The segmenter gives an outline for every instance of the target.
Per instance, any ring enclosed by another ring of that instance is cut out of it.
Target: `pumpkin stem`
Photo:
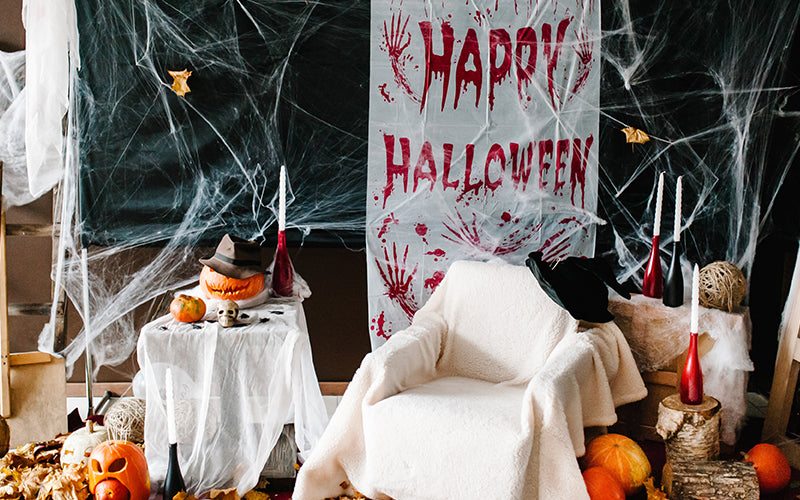
[[[86,426],[90,435],[92,433],[94,432],[94,421],[90,419],[88,420],[87,421]]]

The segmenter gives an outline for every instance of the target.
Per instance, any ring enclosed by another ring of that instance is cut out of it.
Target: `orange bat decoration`
[[[185,96],[185,94],[191,91],[188,85],[187,81],[192,72],[188,70],[181,71],[167,71],[173,78],[173,82],[171,88],[178,96],[183,97]]]
[[[649,136],[643,131],[630,126],[620,130],[626,135],[626,142],[632,144],[632,150],[633,148],[633,144],[637,143],[642,144],[650,140]]]

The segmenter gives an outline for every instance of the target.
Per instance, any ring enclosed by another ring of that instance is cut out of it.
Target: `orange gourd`
[[[201,289],[206,297],[234,301],[250,299],[256,296],[264,290],[264,273],[258,273],[247,278],[241,279],[231,278],[215,271],[208,266],[204,266],[200,274],[200,283]]]
[[[603,467],[598,466],[594,466],[585,470],[582,475],[591,500],[625,500],[625,492],[622,486],[612,473]]]
[[[645,454],[639,445],[628,437],[613,433],[599,436],[591,441],[587,447],[584,462],[586,469],[597,465],[606,468],[621,484],[626,494],[631,494],[637,491],[651,474],[651,466]]]
[[[89,458],[89,487],[91,492],[97,496],[98,485],[105,481],[116,480],[128,491],[130,500],[147,500],[150,494],[150,478],[147,464],[144,453],[140,447],[133,443],[125,441],[113,441],[106,441],[95,447]],[[99,492],[104,493],[109,486],[115,486],[114,491],[120,493],[121,489],[112,483],[105,483]]]
[[[206,310],[206,306],[201,298],[180,294],[171,301],[170,308],[170,313],[177,321],[184,322],[192,322],[199,321],[205,314]]]
[[[120,482],[117,479],[109,478],[98,483],[94,491],[95,500],[130,500],[130,493],[126,487]]]
[[[752,462],[755,467],[761,493],[775,493],[783,489],[789,484],[791,475],[791,469],[787,459],[781,450],[772,444],[762,443],[753,447],[745,456],[745,461]]]

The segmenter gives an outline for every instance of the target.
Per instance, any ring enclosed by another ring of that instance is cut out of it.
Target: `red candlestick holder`
[[[648,297],[657,298],[661,298],[663,291],[663,280],[659,242],[659,235],[654,235],[652,246],[647,266],[645,271],[643,283],[643,294]]]
[[[680,387],[680,398],[682,403],[689,405],[695,405],[700,404],[703,400],[703,378],[698,351],[698,333],[690,333],[690,343],[684,368],[682,373]]]
[[[286,242],[285,231],[279,231],[278,236],[278,242],[275,254],[272,272],[272,288],[274,296],[283,297],[288,297],[293,295],[293,267],[288,252]]]

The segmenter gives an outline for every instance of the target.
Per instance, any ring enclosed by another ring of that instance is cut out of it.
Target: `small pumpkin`
[[[88,420],[85,427],[76,430],[69,435],[65,440],[63,444],[60,456],[61,465],[85,463],[88,456],[95,447],[108,439],[108,433],[106,428],[99,425],[95,425],[93,421]]]
[[[97,498],[98,485],[109,480],[116,480],[128,491],[130,500],[147,500],[150,494],[150,478],[147,464],[144,453],[140,447],[132,442],[111,440],[102,443],[95,447],[89,458],[89,489]],[[118,496],[122,491],[117,484],[107,483],[99,488],[102,494],[105,490],[114,491]],[[114,500],[125,500],[118,497]]]
[[[171,301],[170,306],[170,313],[178,322],[195,322],[200,320],[205,315],[206,309],[205,303],[202,299],[184,294],[180,294]]]
[[[611,433],[599,436],[591,441],[587,447],[584,462],[586,468],[597,466],[605,467],[621,484],[626,494],[634,494],[651,474],[651,466],[644,452],[635,441],[623,435]]]
[[[594,466],[585,470],[582,474],[589,496],[591,500],[625,500],[625,492],[621,484],[610,471],[603,467],[598,466]]]
[[[238,301],[253,298],[260,294],[264,289],[265,280],[263,273],[257,273],[247,278],[239,279],[229,277],[215,271],[206,265],[203,268],[200,274],[200,283],[201,289],[204,295],[209,298]]]
[[[110,478],[102,481],[95,487],[94,496],[95,500],[130,500],[130,493],[126,487],[119,481],[116,479]]]
[[[763,493],[775,493],[783,489],[789,484],[791,476],[791,469],[786,457],[780,449],[774,445],[766,443],[761,443],[754,446],[745,456],[745,461],[752,462],[756,470],[760,491]]]

